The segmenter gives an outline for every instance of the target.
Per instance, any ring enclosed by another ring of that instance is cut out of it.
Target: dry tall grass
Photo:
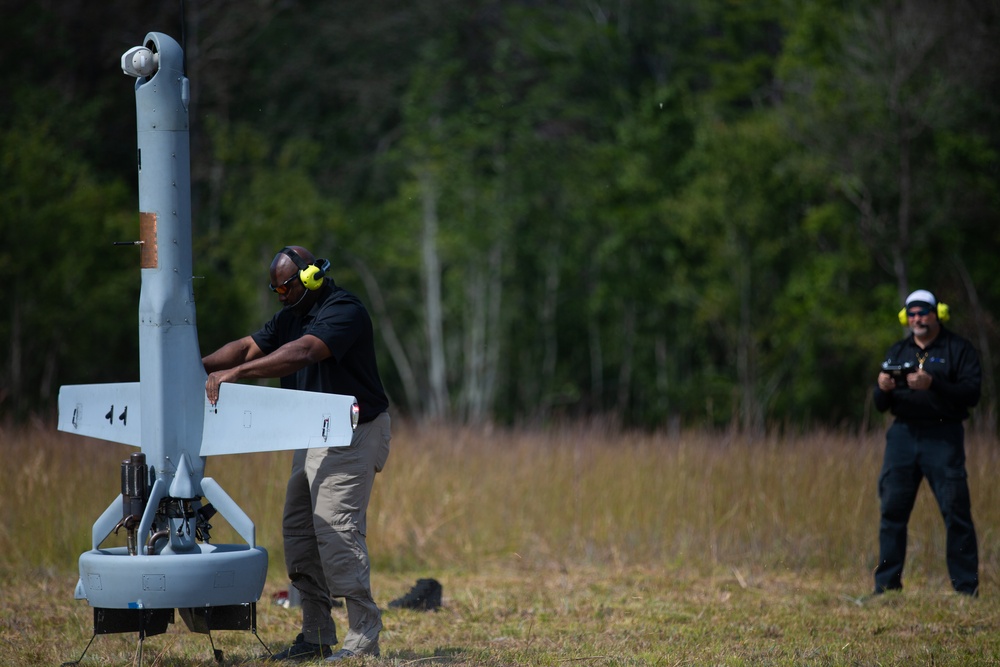
[[[980,539],[982,597],[974,601],[950,592],[945,568],[943,526],[928,488],[923,489],[912,522],[905,594],[862,599],[872,586],[877,527],[876,479],[881,457],[882,433],[859,436],[819,433],[807,437],[758,439],[690,433],[675,438],[580,426],[541,432],[429,427],[397,422],[390,464],[377,482],[369,520],[375,596],[383,603],[407,590],[417,576],[438,576],[445,584],[445,605],[439,615],[385,609],[381,657],[358,664],[400,667],[416,663],[470,666],[597,664],[618,667],[654,665],[941,665],[1000,664],[1000,596],[996,594],[997,450],[995,441],[969,439],[970,484]],[[119,493],[119,464],[131,449],[37,429],[0,431],[5,463],[0,472],[0,664],[39,667],[78,657],[92,636],[92,610],[72,597],[78,555],[89,548],[91,524]],[[286,586],[279,523],[290,453],[210,458],[207,469],[257,523],[258,542],[269,550],[272,561],[263,599]],[[262,665],[267,652],[246,632],[215,632],[214,643],[177,625],[146,641],[146,666],[205,667],[215,664],[209,646],[224,648],[227,664]],[[263,603],[257,607],[261,641],[278,651],[299,630],[299,611]],[[137,637],[126,633],[100,637],[83,664],[137,665]],[[240,539],[220,520],[212,536],[218,544]],[[339,608],[333,614],[342,630],[347,618]]]
[[[419,426],[396,421],[390,463],[377,480],[369,517],[369,544],[376,569],[391,572],[480,569],[499,565],[535,568],[607,567],[734,568],[738,571],[805,572],[818,569],[856,580],[859,595],[869,587],[876,556],[877,516],[876,480],[883,444],[882,432],[859,436],[823,432],[801,437],[752,439],[692,432],[673,438],[661,434],[621,433],[601,427],[568,427],[545,432]],[[132,449],[36,428],[0,431],[6,464],[0,467],[0,505],[7,520],[0,524],[0,567],[33,566],[72,573],[80,553],[90,548],[90,526],[119,492],[119,463]],[[205,474],[216,478],[257,524],[258,541],[271,555],[270,580],[283,581],[280,517],[290,453],[217,457],[208,461]],[[994,481],[1000,471],[997,443],[972,437],[967,444],[971,490],[980,542],[983,589],[995,588],[998,570],[994,527],[1000,523],[1000,491]],[[943,525],[928,487],[923,486],[911,523],[909,556],[904,581],[931,579],[947,589]],[[216,543],[240,541],[221,519],[212,535]]]

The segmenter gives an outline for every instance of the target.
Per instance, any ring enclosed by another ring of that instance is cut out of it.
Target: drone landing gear
[[[138,642],[134,664],[142,667],[143,644],[146,637],[164,633],[175,618],[173,609],[111,609],[94,607],[94,633],[80,657],[74,661],[63,663],[62,667],[79,665],[98,635],[131,632],[138,632]],[[270,651],[257,632],[256,621],[256,603],[197,608],[183,608],[177,610],[189,631],[208,635],[215,661],[221,666],[223,659],[223,652],[215,647],[211,634],[211,630],[250,630],[270,655]]]

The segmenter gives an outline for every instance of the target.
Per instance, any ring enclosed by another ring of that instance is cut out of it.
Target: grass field
[[[437,613],[385,610],[381,658],[354,661],[356,665],[945,665],[1000,664],[1000,608],[996,528],[1000,514],[1000,449],[995,441],[970,437],[967,445],[973,509],[980,541],[981,597],[972,599],[952,594],[945,569],[943,525],[928,487],[923,486],[910,526],[910,547],[903,593],[869,598],[877,535],[876,481],[884,435],[818,433],[781,439],[688,433],[678,436],[618,432],[601,425],[568,427],[541,432],[428,427],[396,422],[389,465],[377,481],[368,519],[374,593],[383,607],[422,577],[436,577],[444,586],[444,608]],[[38,429],[0,431],[6,463],[0,472],[0,665],[55,665],[78,658],[92,637],[92,609],[73,597],[78,555],[89,548],[90,526],[119,492],[119,463],[132,449]],[[257,541],[270,552],[269,576],[258,612],[258,639],[248,632],[215,632],[210,640],[224,653],[224,664],[258,664],[266,649],[279,650],[298,632],[298,613],[269,603],[271,595],[285,588],[279,518],[290,454],[274,453],[211,458],[206,469],[257,523]],[[216,665],[208,636],[189,633],[179,619],[168,632],[145,640],[143,665]],[[136,662],[135,634],[97,636],[81,665],[128,665]],[[216,544],[242,541],[221,521],[212,535]],[[342,630],[347,617],[337,609],[337,624]]]

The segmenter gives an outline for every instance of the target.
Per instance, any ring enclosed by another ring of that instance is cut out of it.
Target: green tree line
[[[540,423],[563,418],[596,417],[643,428],[730,427],[757,433],[769,427],[865,426],[873,420],[870,392],[886,346],[904,333],[895,316],[911,289],[930,288],[952,307],[952,326],[975,343],[984,361],[984,398],[973,419],[979,429],[995,430],[999,278],[993,270],[1000,240],[1000,7],[990,2],[811,0],[440,0],[436,2],[280,0],[182,0],[139,7],[116,0],[91,5],[0,0],[0,100],[0,278],[7,287],[0,319],[0,414],[4,419],[49,418],[60,384],[136,379],[138,256],[113,241],[134,240],[137,230],[134,85],[118,68],[121,54],[151,31],[166,32],[184,45],[191,88],[192,185],[199,330],[203,351],[254,329],[278,306],[266,286],[268,262],[283,244],[302,244],[333,261],[333,277],[368,302],[377,330],[382,376],[397,411],[419,418],[502,423]]]

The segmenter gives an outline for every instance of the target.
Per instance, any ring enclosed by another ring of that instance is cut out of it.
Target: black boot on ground
[[[388,606],[392,608],[402,608],[429,611],[441,607],[442,593],[442,585],[434,579],[419,579],[407,594],[390,602]]]

